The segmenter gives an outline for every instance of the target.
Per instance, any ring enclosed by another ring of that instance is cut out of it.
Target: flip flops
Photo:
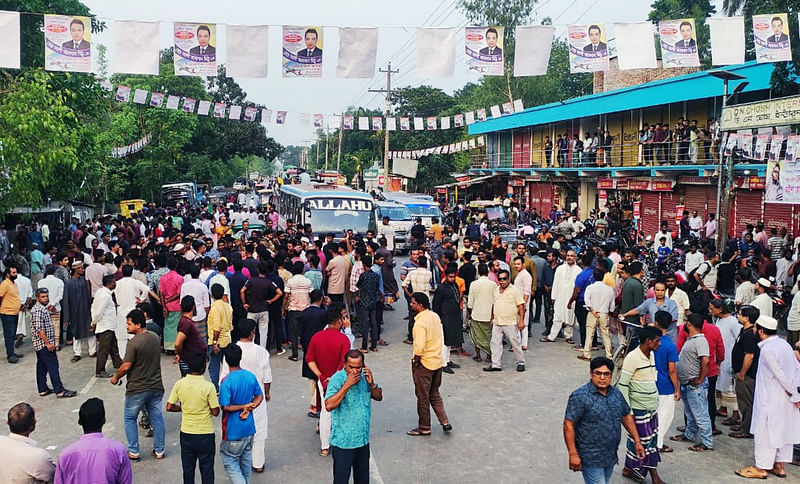
[[[753,466],[750,466],[745,468],[734,471],[736,475],[744,478],[753,479],[767,479],[768,475],[767,473],[762,474],[761,471]]]

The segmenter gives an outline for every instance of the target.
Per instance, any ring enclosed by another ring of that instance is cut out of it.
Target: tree
[[[704,68],[711,67],[710,44],[710,29],[705,23],[706,18],[716,13],[716,8],[710,0],[655,0],[651,7],[652,9],[648,17],[657,27],[659,21],[666,20],[673,20],[685,18],[691,18],[695,19],[695,23],[697,38],[698,51],[701,63]]]

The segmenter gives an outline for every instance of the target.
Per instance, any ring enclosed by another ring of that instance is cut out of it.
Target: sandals
[[[565,340],[566,343],[570,345],[574,345],[575,342],[574,341],[572,338],[569,338]]]
[[[638,471],[626,468],[622,471],[622,477],[631,480],[640,484],[644,483],[644,477]],[[628,471],[627,473],[624,471]]]
[[[735,419],[731,417],[727,418],[722,421],[722,425],[729,426],[740,425],[741,423],[740,421]]]
[[[479,355],[476,354],[472,359],[475,361],[480,362],[484,361],[483,360],[483,358]]]
[[[418,428],[414,428],[406,432],[408,436],[428,436],[432,435],[430,430],[426,431],[424,431]]]
[[[710,447],[708,447],[701,443],[700,443],[689,447],[688,450],[699,453],[707,451],[713,451],[714,449]]]
[[[736,475],[746,478],[751,479],[767,479],[768,473],[761,474],[760,470],[753,466],[750,466],[745,468],[734,471]]]
[[[549,343],[554,342],[554,341],[547,339],[549,338],[544,337],[542,338],[540,338],[539,341],[543,343]]]
[[[732,432],[728,434],[730,437],[738,439],[751,439],[755,437],[753,435],[743,431],[738,431],[736,432]]]
[[[671,442],[672,441],[679,442],[690,442],[690,439],[689,439],[682,434],[681,434],[670,437]]]
[[[786,472],[780,474],[775,471],[774,468],[772,469],[767,470],[768,473],[774,475],[775,477],[782,478],[787,478],[787,473],[784,473]]]
[[[671,453],[675,450],[665,444],[662,448],[658,449],[659,453]]]
[[[53,393],[55,391],[52,389],[48,388],[46,391],[40,392],[39,391],[39,395],[40,397],[44,397]]]
[[[330,452],[330,448],[326,449],[321,449],[319,453],[320,456],[325,457],[329,456]]]

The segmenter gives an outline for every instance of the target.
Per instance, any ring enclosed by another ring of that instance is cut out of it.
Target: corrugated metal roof
[[[617,112],[657,105],[723,96],[723,82],[719,79],[711,76],[707,70],[611,91],[579,97],[559,102],[529,108],[521,112],[469,125],[469,135],[475,135],[584,117]],[[731,71],[746,77],[749,83],[742,92],[749,92],[769,89],[771,75],[774,67],[772,63],[758,64],[752,61],[745,64],[721,68],[721,70]],[[731,90],[739,83],[732,81],[729,88]]]

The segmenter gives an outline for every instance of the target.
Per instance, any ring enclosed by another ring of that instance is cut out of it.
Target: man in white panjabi
[[[561,265],[556,269],[551,293],[554,309],[553,323],[550,334],[545,338],[550,342],[555,341],[563,324],[564,328],[564,335],[568,343],[573,344],[572,338],[575,320],[574,305],[571,309],[567,307],[574,290],[575,280],[582,269],[576,264],[577,255],[574,250],[568,250],[566,256],[566,263]]]
[[[800,443],[800,409],[800,365],[790,345],[784,340],[777,336],[777,320],[768,316],[760,316],[756,322],[756,333],[760,340],[758,344],[760,349],[754,399],[752,421],[750,431],[754,436],[755,466],[751,466],[735,471],[739,476],[751,478],[766,478],[770,473],[778,477],[786,477],[785,462],[791,462],[793,457],[793,444]]]
[[[127,345],[129,338],[134,336],[127,333],[127,316],[129,312],[136,308],[137,303],[148,301],[149,287],[138,280],[132,277],[133,270],[133,266],[126,265],[122,267],[122,273],[123,277],[118,281],[114,290],[114,295],[118,306],[117,311],[117,319],[115,332],[120,355],[124,360]]]
[[[241,320],[238,326],[239,334],[245,335],[236,343],[242,349],[242,356],[240,367],[254,374],[258,380],[264,387],[264,398],[262,402],[253,412],[256,429],[256,433],[253,438],[252,453],[252,466],[256,472],[263,472],[265,465],[265,445],[268,435],[268,424],[267,403],[271,400],[270,393],[272,374],[267,350],[254,342],[256,323],[251,319]],[[231,372],[225,360],[220,373],[220,383]]]

